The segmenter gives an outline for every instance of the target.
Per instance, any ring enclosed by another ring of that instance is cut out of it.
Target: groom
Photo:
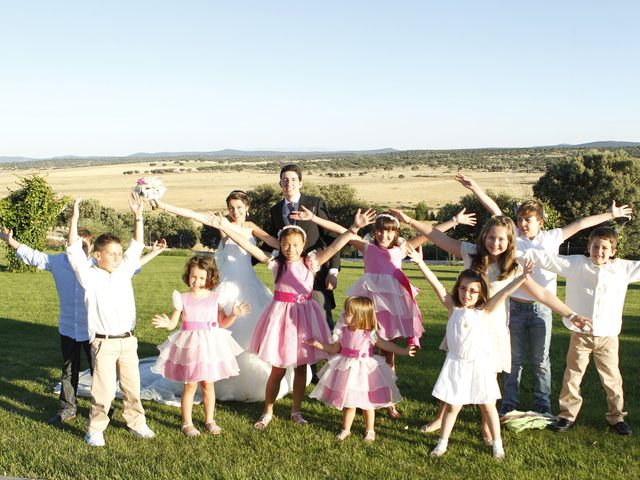
[[[304,253],[323,248],[328,245],[334,240],[335,236],[312,222],[289,220],[289,212],[300,210],[300,205],[304,206],[321,218],[330,219],[324,200],[318,197],[309,196],[300,192],[302,185],[302,171],[295,163],[283,166],[280,172],[280,180],[279,184],[284,194],[284,199],[272,206],[270,210],[271,223],[268,230],[271,235],[277,236],[278,231],[286,225],[295,224],[299,226],[306,232],[307,238]],[[340,265],[340,255],[337,254],[321,267],[315,278],[312,298],[317,301],[325,315],[326,320],[330,328],[333,329],[332,309],[336,307],[333,292],[337,284],[337,277]]]

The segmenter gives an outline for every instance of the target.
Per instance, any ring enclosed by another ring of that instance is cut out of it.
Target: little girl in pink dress
[[[334,330],[334,343],[328,344],[314,339],[308,340],[308,344],[326,352],[337,354],[332,357],[319,372],[320,380],[310,395],[328,405],[343,410],[343,423],[342,430],[336,437],[339,442],[349,436],[356,409],[362,409],[365,420],[365,441],[370,442],[375,439],[374,422],[376,408],[393,406],[402,399],[395,382],[395,374],[382,357],[373,354],[373,347],[377,346],[397,354],[415,356],[415,345],[403,348],[382,339],[376,333],[376,315],[372,301],[365,297],[350,297],[345,301],[343,319]]]
[[[212,291],[218,281],[218,272],[214,259],[208,256],[198,255],[191,258],[187,263],[183,277],[184,282],[189,285],[191,291],[183,294],[174,291],[173,298],[174,309],[170,318],[166,315],[156,315],[152,321],[155,328],[174,329],[182,317],[181,329],[173,334],[162,344],[158,348],[160,353],[152,370],[168,379],[185,383],[181,402],[182,414],[182,432],[187,436],[197,436],[201,433],[194,427],[192,417],[193,399],[199,383],[203,392],[205,415],[205,426],[210,433],[218,435],[221,431],[214,418],[215,401],[214,382],[239,374],[239,369],[235,357],[243,351],[226,328],[234,322],[236,317],[250,311],[250,306],[245,303],[235,305],[228,316],[218,304],[218,294]]]
[[[273,302],[263,312],[256,325],[248,350],[272,365],[271,373],[265,389],[265,404],[262,416],[253,426],[261,431],[272,421],[274,403],[287,367],[294,367],[294,381],[291,420],[300,425],[307,424],[300,411],[306,385],[307,366],[327,357],[326,353],[314,349],[305,343],[309,338],[318,338],[328,343],[330,333],[319,306],[311,297],[315,272],[355,236],[358,229],[368,224],[369,220],[358,211],[352,227],[344,232],[328,247],[315,253],[303,254],[307,235],[301,227],[293,225],[284,227],[278,235],[279,247],[270,257],[232,229],[228,221],[220,215],[211,215],[208,224],[219,229],[240,246],[273,271],[275,279]]]

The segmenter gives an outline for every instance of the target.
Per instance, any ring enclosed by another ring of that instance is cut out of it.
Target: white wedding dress
[[[252,266],[250,255],[229,238],[221,242],[215,256],[220,275],[220,281],[216,291],[220,294],[219,303],[228,313],[235,302],[248,302],[251,306],[251,312],[238,318],[229,329],[237,343],[245,350],[248,346],[257,321],[262,311],[272,300],[273,296],[267,287],[257,278]],[[240,370],[239,375],[215,383],[215,395],[217,400],[226,401],[257,402],[264,401],[266,383],[272,367],[261,360],[255,355],[245,351],[236,357]],[[141,386],[141,399],[152,400],[165,404],[180,406],[180,399],[183,388],[183,384],[165,378],[151,371],[157,357],[142,358],[139,363]],[[91,376],[89,370],[82,372],[79,380],[78,395],[90,396]],[[293,369],[288,369],[280,387],[278,398],[283,397],[293,389]],[[196,404],[201,401],[199,388],[195,398]],[[118,388],[117,397],[122,397]],[[252,236],[250,240],[255,244],[255,240]]]

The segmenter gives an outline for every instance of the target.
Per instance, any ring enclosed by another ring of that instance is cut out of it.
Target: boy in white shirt
[[[624,420],[622,379],[619,369],[619,343],[618,338],[621,328],[625,294],[629,283],[640,281],[640,262],[612,258],[616,252],[618,235],[613,227],[598,227],[589,235],[589,258],[582,255],[561,256],[530,249],[524,256],[544,268],[566,278],[566,302],[576,313],[592,319],[592,327],[580,331],[570,322],[571,318],[564,320],[565,325],[573,331],[566,359],[566,365],[559,402],[560,409],[556,424],[551,427],[554,431],[563,432],[569,430],[574,424],[583,400],[580,394],[580,384],[589,362],[589,358],[592,353],[596,367],[607,397],[608,410],[605,419],[615,431],[622,435],[631,435],[632,431]]]
[[[519,288],[510,298],[509,326],[511,347],[511,372],[503,375],[504,389],[499,412],[501,416],[519,407],[519,392],[522,367],[524,363],[526,350],[528,346],[534,381],[533,390],[533,410],[551,416],[551,404],[550,400],[551,386],[550,348],[552,324],[552,312],[548,307],[537,302]],[[525,252],[532,249],[558,254],[559,245],[580,231],[619,217],[628,217],[632,211],[627,205],[617,206],[614,201],[609,212],[590,216],[577,220],[561,228],[542,230],[544,223],[544,213],[542,204],[535,200],[527,200],[519,206],[517,212],[517,252]],[[460,174],[455,177],[462,185],[472,191],[489,212],[495,215],[502,215],[501,208],[470,178]],[[532,276],[534,281],[555,294],[557,289],[556,274],[545,270],[536,263]]]
[[[143,248],[143,203],[138,196],[132,193],[128,203],[135,218],[134,236],[123,256],[121,241],[116,235],[104,234],[98,237],[94,244],[95,265],[88,265],[75,231],[79,215],[79,197],[74,203],[67,255],[79,282],[85,290],[85,302],[87,309],[89,340],[91,344],[93,371],[91,394],[91,407],[88,429],[85,440],[89,446],[105,446],[103,433],[109,422],[108,411],[115,396],[117,376],[119,376],[123,399],[123,416],[133,435],[142,438],[151,438],[156,435],[147,425],[140,397],[140,382],[137,351],[137,339],[133,334],[136,318],[134,297],[131,279],[140,264],[140,258]]]

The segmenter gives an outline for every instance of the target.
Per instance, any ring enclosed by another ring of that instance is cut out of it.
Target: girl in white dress
[[[471,269],[462,270],[450,295],[423,260],[421,251],[412,251],[411,256],[434,289],[439,299],[448,310],[449,318],[446,330],[446,338],[448,350],[446,359],[432,393],[437,398],[444,402],[444,413],[440,433],[440,438],[436,446],[431,452],[431,457],[440,457],[446,453],[449,437],[460,409],[467,404],[478,404],[488,424],[492,440],[493,456],[497,459],[502,459],[505,455],[501,438],[499,417],[496,407],[496,400],[501,397],[495,371],[495,351],[492,345],[489,315],[494,311],[503,307],[506,298],[528,279],[533,267],[532,261],[527,263],[522,274],[517,277],[501,290],[489,298],[489,285],[485,274]]]
[[[221,241],[216,251],[215,258],[220,274],[220,281],[216,291],[219,295],[220,304],[228,310],[237,302],[245,302],[251,305],[251,312],[230,327],[233,337],[245,351],[236,358],[241,371],[239,375],[217,382],[215,386],[217,399],[224,401],[231,400],[249,402],[263,401],[266,382],[270,374],[271,366],[261,360],[254,354],[246,351],[257,321],[265,307],[271,303],[273,297],[270,291],[256,276],[251,263],[251,256],[221,231]],[[278,241],[247,218],[251,202],[245,192],[234,189],[227,198],[228,219],[235,230],[254,244],[258,238],[273,248],[278,248]],[[206,214],[175,206],[154,199],[151,203],[154,207],[173,214],[189,218],[201,223],[207,223]],[[154,399],[159,400],[158,396],[170,398],[176,390],[169,385],[170,381],[155,376],[150,387]],[[287,372],[278,393],[278,399],[291,391],[293,383],[293,370]],[[146,385],[143,380],[143,391]]]

